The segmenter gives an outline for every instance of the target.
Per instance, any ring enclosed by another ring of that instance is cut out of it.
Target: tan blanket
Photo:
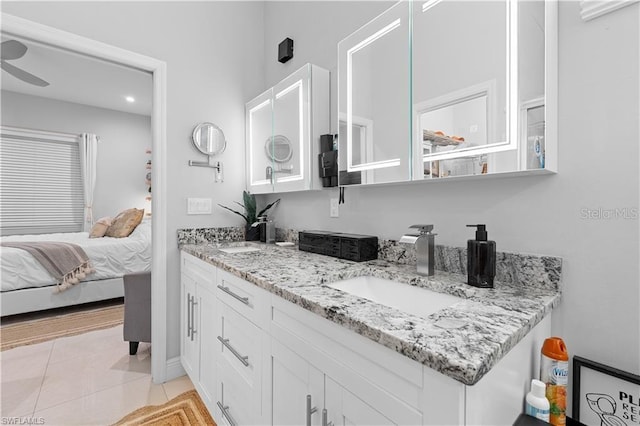
[[[31,254],[57,281],[57,292],[65,290],[73,285],[78,283],[88,275],[96,271],[92,267],[89,259],[84,250],[78,245],[70,243],[60,242],[2,242],[2,246],[24,250]]]

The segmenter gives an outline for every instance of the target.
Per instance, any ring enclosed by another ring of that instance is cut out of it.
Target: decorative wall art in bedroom
[[[148,159],[146,163],[145,170],[145,183],[147,186],[147,190],[148,194],[145,198],[145,216],[151,216],[152,212],[151,211],[151,204],[152,196],[151,198],[152,188],[151,184],[152,180],[152,176],[151,172],[152,168],[152,160]],[[145,153],[150,156],[152,153],[151,149],[146,149]]]

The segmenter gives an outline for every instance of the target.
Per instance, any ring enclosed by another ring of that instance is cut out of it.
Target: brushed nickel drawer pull
[[[191,337],[191,302],[192,302],[190,293],[187,293],[187,337]]]
[[[311,415],[316,412],[317,412],[317,407],[312,407],[312,398],[310,394],[306,396],[306,426],[311,426]]]
[[[229,287],[225,287],[224,285],[217,285],[217,287],[226,293],[238,300],[247,305],[249,305],[249,298],[240,296],[229,289]]]
[[[229,349],[229,351],[239,359],[245,366],[249,366],[249,362],[248,361],[249,357],[247,356],[243,356],[237,352],[237,350],[230,345],[229,340],[230,339],[225,339],[220,336],[217,336],[217,338],[225,347]]]
[[[224,417],[226,417],[229,422],[232,426],[236,426],[237,424],[228,411],[229,407],[224,405],[220,402],[218,400],[217,405],[221,410],[222,413]]]
[[[191,322],[191,341],[195,340],[194,339],[194,335],[198,332],[195,328],[195,307],[198,303],[195,296],[196,295],[192,296],[191,309],[191,317],[192,315]]]

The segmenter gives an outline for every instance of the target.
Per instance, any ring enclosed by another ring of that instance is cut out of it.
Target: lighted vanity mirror
[[[247,190],[255,194],[321,189],[319,174],[318,156],[320,135],[330,132],[329,112],[329,72],[312,64],[306,64],[272,87],[247,103],[245,108]]]
[[[537,173],[555,171],[557,152],[555,116],[557,59],[557,3],[552,1],[488,0],[431,0],[423,2],[404,2],[397,4],[338,44],[339,60],[338,70],[340,169],[340,185],[367,184],[519,172]],[[412,37],[405,29],[412,26]]]
[[[339,130],[339,185],[383,183],[411,180],[411,137],[407,114],[411,99],[410,86],[410,52],[409,48],[410,32],[410,2],[400,2],[356,31],[338,44],[339,62],[338,66]]]
[[[194,129],[192,135],[192,141],[195,147],[202,153],[211,156],[221,154],[226,148],[226,140],[224,134],[220,128],[214,124],[208,122],[204,122],[197,125]]]

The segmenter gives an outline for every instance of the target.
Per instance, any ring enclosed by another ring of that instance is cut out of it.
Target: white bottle
[[[549,422],[550,404],[545,395],[546,387],[545,383],[535,379],[533,379],[531,383],[531,391],[526,396],[526,414],[544,421]]]

